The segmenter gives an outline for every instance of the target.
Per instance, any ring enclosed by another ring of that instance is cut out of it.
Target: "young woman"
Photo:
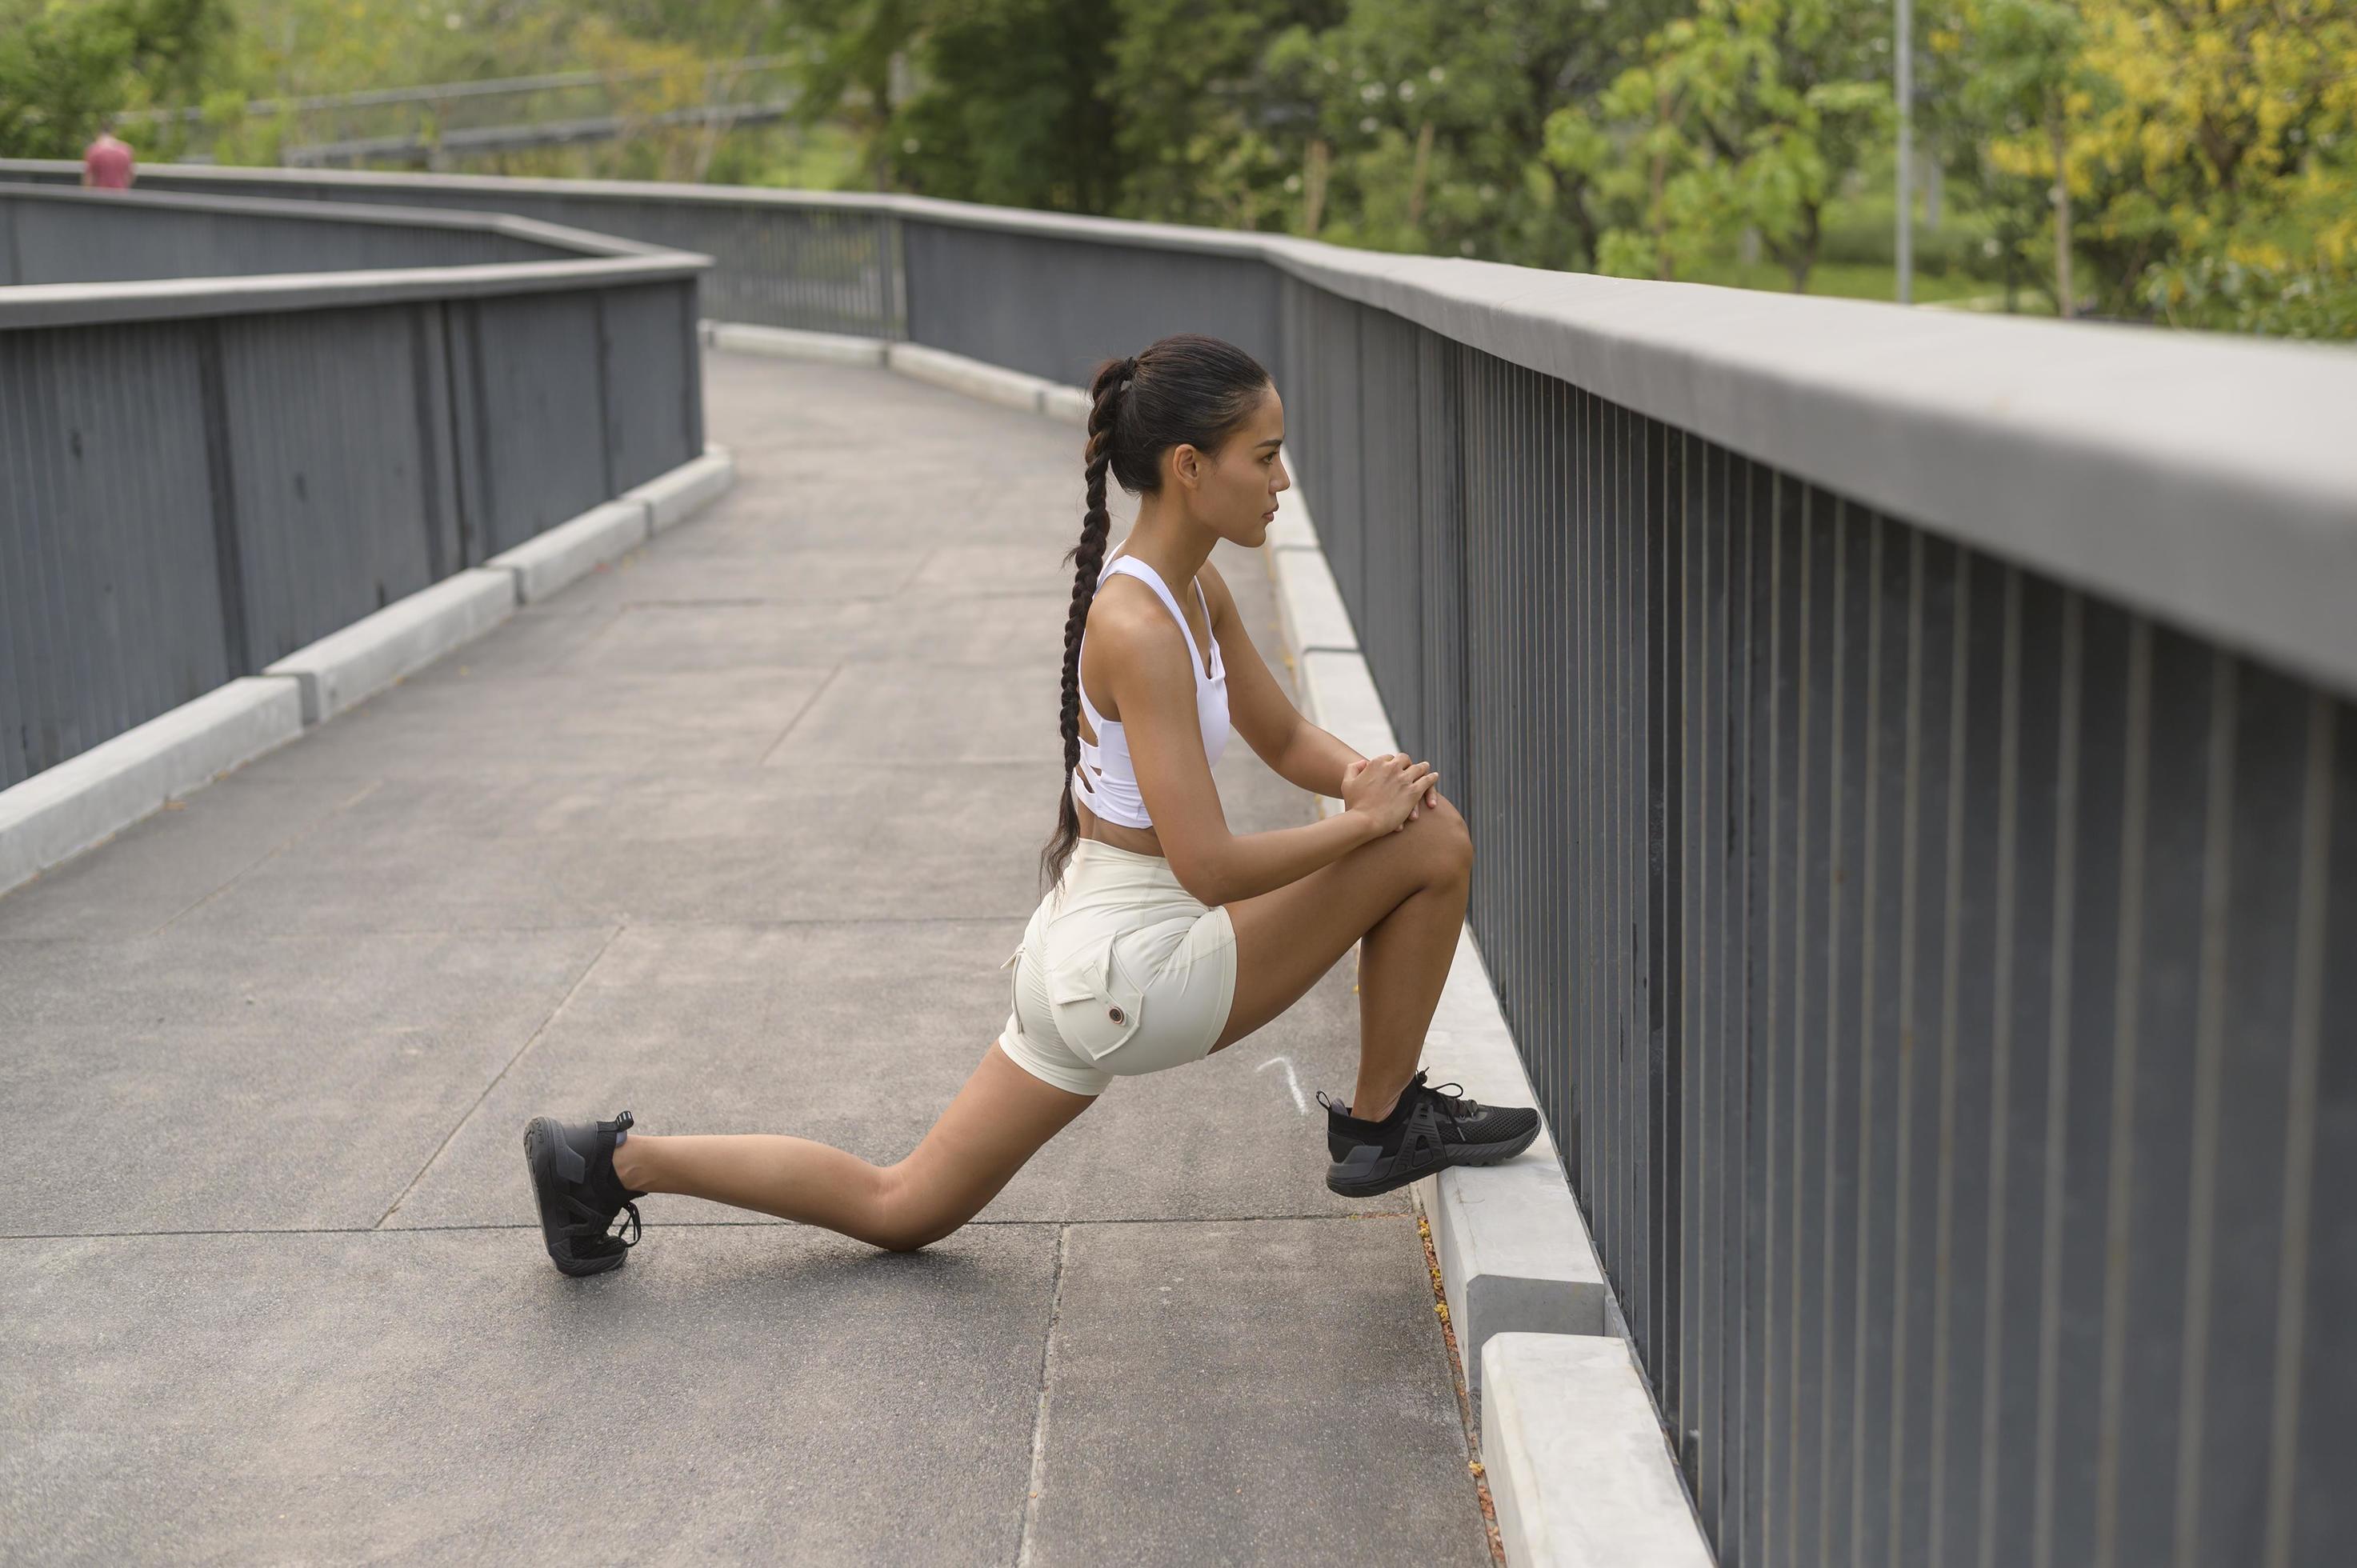
[[[1453,1164],[1496,1164],[1525,1150],[1539,1130],[1535,1110],[1488,1108],[1426,1086],[1415,1062],[1451,962],[1466,906],[1473,854],[1465,825],[1427,764],[1393,754],[1367,759],[1297,713],[1258,654],[1210,553],[1218,540],[1261,545],[1289,481],[1280,456],[1284,409],[1267,374],[1249,355],[1213,337],[1173,335],[1095,371],[1085,452],[1086,503],[1067,626],[1061,708],[1066,768],[1056,832],[1042,852],[1043,896],[1013,957],[1012,1013],[947,1112],[909,1156],[887,1167],[802,1137],[766,1134],[655,1136],[634,1133],[629,1111],[608,1122],[530,1122],[523,1137],[549,1255],[568,1275],[619,1266],[640,1230],[634,1199],[651,1192],[681,1193],[827,1228],[890,1251],[916,1250],[961,1228],[1115,1078],[1176,1068],[1226,1047],[1280,1015],[1361,940],[1361,1062],[1351,1104],[1329,1100],[1329,1188],[1350,1197],[1379,1194]],[[1347,809],[1315,823],[1239,836],[1226,826],[1211,771],[1233,727],[1276,774]],[[1109,557],[1106,475],[1141,499],[1136,525]]]

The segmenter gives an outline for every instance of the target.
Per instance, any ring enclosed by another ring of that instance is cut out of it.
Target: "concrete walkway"
[[[672,1197],[646,1201],[646,1240],[619,1273],[569,1283],[542,1253],[519,1151],[527,1116],[635,1113],[650,1132],[789,1131],[889,1162],[913,1147],[995,1037],[1058,786],[1057,679],[1081,494],[1078,431],[870,370],[710,356],[711,430],[738,456],[739,489],[712,511],[391,691],[0,900],[0,1091],[10,1149],[0,1269],[0,1560],[746,1559],[791,1563],[1483,1564],[1491,1561],[1422,1246],[1405,1191],[1355,1205],[1326,1191],[1318,1085],[1348,1092],[1357,1027],[1347,961],[1286,1018],[1198,1067],[1116,1084],[963,1230],[913,1255]],[[1217,771],[1239,832],[1307,821],[1309,804],[1237,744]],[[1218,561],[1282,675],[1268,581],[1256,557],[1222,546]]]

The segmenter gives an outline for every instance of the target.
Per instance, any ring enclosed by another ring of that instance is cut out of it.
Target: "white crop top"
[[[1083,684],[1080,692],[1081,703],[1099,740],[1092,744],[1084,734],[1080,740],[1081,762],[1074,774],[1075,797],[1105,821],[1135,828],[1151,828],[1153,822],[1144,802],[1121,722],[1104,720],[1090,702]],[[1110,575],[1120,573],[1138,577],[1153,589],[1178,620],[1189,650],[1202,742],[1208,761],[1215,764],[1222,754],[1231,729],[1223,664],[1216,637],[1211,638],[1211,673],[1207,678],[1200,652],[1177,601],[1158,574],[1143,561],[1125,554],[1109,559],[1100,573],[1099,588]],[[1211,622],[1208,602],[1197,582],[1199,601],[1203,604],[1207,628]]]

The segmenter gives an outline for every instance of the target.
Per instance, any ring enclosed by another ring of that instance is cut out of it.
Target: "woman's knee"
[[[1412,833],[1422,832],[1424,853],[1430,856],[1436,873],[1448,878],[1469,880],[1473,861],[1473,847],[1467,823],[1455,806],[1443,798],[1437,806],[1424,807],[1407,830]]]
[[[924,1192],[909,1182],[905,1164],[882,1168],[872,1230],[865,1239],[885,1251],[913,1251],[958,1230],[971,1217],[971,1213],[955,1213],[939,1194]]]

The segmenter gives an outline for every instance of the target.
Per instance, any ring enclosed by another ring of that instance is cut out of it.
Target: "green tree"
[[[1114,0],[1118,24],[1101,91],[1114,117],[1121,186],[1112,214],[1155,220],[1256,230],[1286,227],[1294,201],[1285,183],[1298,165],[1305,127],[1316,110],[1297,82],[1271,69],[1273,43],[1295,29],[1313,30],[1332,25],[1341,13],[1340,0],[1239,0],[1213,8],[1191,0]]]
[[[2057,174],[2067,166],[2073,125],[2104,88],[2082,57],[2086,38],[2078,0],[1957,0],[1929,29],[1927,50],[1934,135],[1946,150],[1945,164],[1975,184],[1995,220],[2010,284],[2018,263],[2031,263],[2033,251],[2043,247],[2051,260],[2048,288],[2059,315],[2074,315],[2079,293],[2073,273],[2071,183]],[[2043,144],[2043,158],[2031,152]]]
[[[1114,102],[1104,94],[1118,13],[1101,0],[961,0],[935,16],[917,52],[921,84],[893,115],[888,133],[898,138],[897,157],[908,186],[935,196],[1018,207],[1102,214],[1110,210],[1122,185]]]
[[[1564,190],[1560,169],[1543,156],[1545,121],[1558,106],[1596,93],[1620,71],[1625,48],[1672,8],[1672,0],[1636,0],[1605,8],[1581,0],[1489,0],[1477,6],[1415,0],[1352,0],[1341,20],[1322,31],[1304,25],[1271,41],[1270,73],[1290,97],[1312,105],[1311,117],[1296,135],[1293,185],[1303,205],[1297,230],[1351,245],[1468,255],[1548,267],[1585,266],[1594,254],[1598,231],[1584,204]]]
[[[0,154],[28,157],[78,157],[106,115],[153,102],[191,102],[201,89],[204,70],[224,41],[231,23],[226,0],[100,0],[94,4],[66,4],[59,0],[0,0]]]
[[[2321,336],[2357,337],[2357,8],[2345,0],[2080,0],[2087,31],[2082,63],[2104,86],[2083,107],[2067,150],[2065,176],[2085,214],[2073,242],[2093,262],[2101,307],[2116,315],[2147,315],[2177,323]],[[1998,151],[2034,167],[2039,149],[2016,143]]]
[[[1577,176],[1600,235],[1597,262],[1604,271],[1673,278],[1727,254],[1748,229],[1786,272],[1795,291],[1805,290],[1822,242],[1824,209],[1846,178],[1889,134],[1886,6],[1860,0],[1699,0],[1692,15],[1676,18],[1646,38],[1641,57],[1589,105],[1569,104],[1549,117],[1545,152],[1553,165]]]

